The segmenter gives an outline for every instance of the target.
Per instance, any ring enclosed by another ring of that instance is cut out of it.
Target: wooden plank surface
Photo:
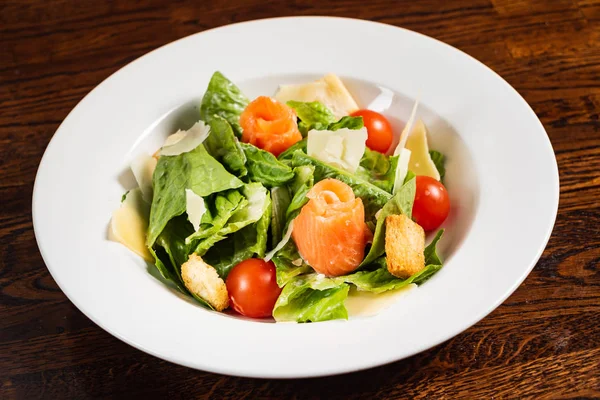
[[[207,398],[416,398],[600,398],[600,0],[526,0],[320,1],[182,1],[2,0],[0,8],[0,398],[86,398],[156,396]],[[500,307],[474,327],[435,348],[402,361],[361,372],[326,378],[281,381],[235,378],[192,370],[154,358],[117,340],[91,322],[67,300],[48,273],[36,246],[31,219],[31,196],[36,170],[48,141],[67,114],[94,86],[129,62],[155,48],[193,33],[234,22],[286,15],[328,15],[363,18],[401,26],[440,39],[472,55],[500,74],[522,94],[543,122],[555,150],[560,170],[561,192],[559,211],[553,235],[537,266],[518,290]]]

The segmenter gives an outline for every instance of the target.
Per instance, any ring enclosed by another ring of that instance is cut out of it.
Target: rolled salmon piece
[[[347,274],[355,270],[363,260],[365,247],[372,234],[364,221],[364,208],[361,198],[356,198],[350,186],[336,179],[325,179],[314,185],[307,195],[309,199],[294,222],[292,236],[301,256],[316,272],[329,276],[339,276]]]
[[[297,117],[295,111],[290,107],[277,101],[265,96],[260,96],[249,104],[240,116],[240,124],[243,130],[242,139],[243,142],[252,144],[277,156],[291,146],[303,138],[297,126]]]

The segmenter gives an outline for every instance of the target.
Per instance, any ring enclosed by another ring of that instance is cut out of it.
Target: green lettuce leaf
[[[204,197],[214,193],[237,188],[243,185],[242,181],[227,171],[222,164],[209,155],[205,147],[201,145],[192,151],[175,156],[164,156],[160,157],[153,175],[153,186],[154,194],[151,207],[147,240],[148,247],[152,247],[158,236],[172,218],[182,214],[186,211],[186,200],[185,189],[190,189],[200,196]]]
[[[284,186],[278,186],[271,189],[272,210],[271,223],[271,234],[272,240],[271,244],[273,248],[281,241],[284,234],[284,230],[287,222],[286,213],[291,201],[291,197],[288,188]]]
[[[370,182],[384,190],[390,193],[392,193],[398,161],[398,156],[393,156],[389,157],[381,153],[366,148],[365,152],[360,162],[359,167],[356,172],[356,175]]]
[[[187,261],[189,256],[193,252],[189,245],[187,245],[185,239],[193,232],[193,228],[187,219],[185,215],[181,215],[170,220],[167,224],[165,228],[157,238],[155,245],[164,248],[168,255],[178,277],[181,278],[181,265]]]
[[[270,216],[271,199],[270,198],[269,191],[261,184],[257,182],[253,182],[243,186],[242,191],[243,195],[248,201],[248,206],[241,208],[234,213],[221,231],[219,232],[224,236],[237,231],[246,226],[259,220],[268,211]]]
[[[324,105],[317,101],[310,102],[288,101],[287,105],[294,109],[300,121],[297,126],[304,137],[311,129],[319,130],[329,130],[334,131],[343,128],[354,129],[361,129],[364,125],[362,116],[357,117],[345,116],[338,121],[332,112]]]
[[[279,250],[272,259],[276,267],[276,271],[277,283],[279,287],[284,287],[290,280],[299,275],[305,274],[314,270],[300,257],[300,256],[292,239],[290,239],[280,251]]]
[[[294,278],[285,285],[273,309],[273,317],[278,321],[315,322],[336,319],[348,319],[348,314],[344,304],[348,295],[349,287],[346,283],[339,284],[333,280],[325,278],[321,280],[316,274],[310,274],[299,276]]]
[[[444,179],[445,173],[445,158],[443,154],[439,152],[434,150],[430,150],[429,152],[430,156],[436,167],[440,175],[440,180]]]
[[[224,227],[226,223],[236,211],[246,207],[249,201],[237,190],[231,190],[226,192],[220,193],[204,201],[208,206],[207,210],[203,216],[201,222],[200,229],[186,238],[186,244],[192,243],[193,241],[207,238],[219,232]]]
[[[228,236],[223,240],[211,247],[203,257],[207,263],[215,268],[220,276],[225,280],[232,267],[244,260],[256,256],[263,258],[266,251],[267,237],[271,214],[270,196],[268,202],[263,214],[258,221],[239,230]]]
[[[441,268],[441,265],[427,265],[424,269],[408,278],[409,279],[401,279],[394,276],[384,267],[371,271],[359,271],[349,275],[341,277],[344,282],[354,284],[358,290],[376,293],[382,293],[386,291],[399,289],[413,283],[417,284],[421,283],[426,279],[430,277]]]
[[[196,245],[194,252],[199,255],[203,255],[213,246],[218,242],[223,240],[229,235],[240,230],[245,227],[258,221],[265,213],[267,208],[271,208],[271,203],[269,194],[265,187],[259,183],[254,183],[246,184],[242,189],[244,198],[235,209],[235,211],[223,226],[216,232],[211,228],[211,235],[207,236]]]
[[[305,154],[300,152],[295,152],[291,163],[295,167],[310,165],[314,166],[314,178],[315,182],[328,178],[335,178],[349,185],[353,190],[354,194],[362,199],[365,207],[365,216],[367,221],[373,219],[376,212],[382,208],[390,199],[392,195],[384,190],[355,175],[331,166]]]
[[[234,133],[230,124],[222,117],[215,115],[210,121],[210,134],[204,142],[204,145],[211,156],[224,165],[227,170],[239,177],[243,177],[248,173],[245,165],[246,161],[246,157],[244,152],[241,147],[239,142]]]
[[[300,151],[307,154],[307,139],[305,138],[298,142],[293,145],[279,155],[278,159],[287,165],[291,165],[293,155],[296,151]]]
[[[408,170],[405,178],[403,184],[405,184],[409,181],[415,178],[416,176],[417,175],[413,172],[409,170]]]
[[[157,249],[149,248],[150,253],[152,254],[155,259],[155,265],[157,269],[165,280],[173,282],[178,289],[183,293],[187,294],[188,292],[183,283],[181,279],[176,273],[169,256],[164,248],[158,247]]]
[[[322,130],[327,129],[328,126],[336,121],[336,119],[332,112],[324,105],[318,101],[310,102],[288,101],[287,105],[294,109],[300,121],[298,127],[303,136],[306,136],[307,132],[312,129]]]
[[[339,121],[332,123],[328,125],[327,130],[334,131],[344,128],[355,130],[360,129],[364,127],[363,117],[361,116],[356,117],[348,116],[343,116]]]
[[[212,309],[214,308],[203,299],[188,291],[183,283],[181,275],[181,265],[187,261],[191,251],[190,247],[185,242],[185,238],[193,229],[191,225],[183,215],[172,219],[158,237],[155,246],[157,251],[150,249],[155,259],[157,268],[161,273],[165,279],[172,281],[180,291],[193,297],[205,307]]]
[[[270,196],[268,196],[267,203],[262,216],[255,225],[256,239],[248,248],[256,255],[262,259],[265,255],[267,246],[269,225],[270,227],[272,209]]]
[[[202,256],[212,247],[217,243],[227,238],[226,236],[222,235],[218,232],[198,242],[193,252],[201,256]]]
[[[250,144],[242,143],[241,146],[247,160],[247,166],[250,179],[256,182],[259,182],[268,187],[271,187],[283,185],[294,177],[292,170],[289,166],[281,162],[271,153],[260,149]]]
[[[436,234],[436,235],[430,244],[424,249],[425,263],[426,265],[433,264],[438,265],[442,265],[442,261],[440,259],[437,254],[436,248],[437,244],[443,235],[445,229],[440,229]]]
[[[289,186],[293,196],[286,212],[286,217],[288,222],[297,216],[301,209],[308,201],[307,194],[314,185],[314,173],[315,169],[311,164],[294,168],[295,177]]]
[[[235,85],[218,71],[213,74],[202,100],[200,110],[200,118],[205,122],[209,124],[216,114],[217,115],[227,120],[232,127],[237,136],[241,136],[242,130],[239,124],[239,117],[249,102],[249,101],[236,85]]]
[[[416,189],[416,179],[411,179],[402,186],[398,191],[383,207],[380,214],[377,219],[377,222],[372,245],[367,255],[361,264],[361,267],[368,265],[385,253],[385,239],[386,217],[392,215],[404,214],[412,219],[412,210]]]

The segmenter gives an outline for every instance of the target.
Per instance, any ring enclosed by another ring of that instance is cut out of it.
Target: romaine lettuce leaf
[[[360,129],[364,127],[363,116],[354,117],[350,116],[344,116],[339,121],[332,123],[328,125],[327,130],[334,131],[339,130],[337,129],[347,128],[352,130],[356,130]]]
[[[285,165],[290,165],[292,161],[293,155],[296,151],[300,151],[306,153],[307,153],[307,140],[305,137],[304,139],[296,143],[280,154],[278,158],[280,162],[287,164]]]
[[[294,177],[292,170],[289,166],[281,162],[271,153],[260,149],[250,144],[240,143],[247,160],[247,166],[250,179],[256,182],[259,182],[268,187],[271,187],[283,185]]]
[[[271,201],[269,191],[261,184],[257,182],[253,182],[243,186],[242,191],[243,195],[248,201],[248,206],[239,209],[233,214],[224,227],[219,233],[222,235],[227,235],[237,231],[244,227],[257,221],[268,211],[270,219],[270,213]]]
[[[278,186],[271,189],[272,210],[271,223],[271,228],[272,246],[275,247],[282,239],[287,220],[286,213],[291,201],[291,197],[288,188],[285,186]]]
[[[370,182],[384,190],[392,194],[396,170],[398,163],[398,156],[393,156],[389,157],[381,153],[366,148],[365,152],[360,162],[360,165],[356,172],[356,175]]]
[[[175,266],[175,271],[179,278],[181,265],[187,261],[192,249],[185,242],[186,237],[193,233],[193,228],[183,214],[170,220],[167,224],[165,228],[158,237],[155,244],[157,246],[163,247],[169,256],[173,266]]]
[[[335,115],[324,105],[318,101],[308,102],[291,101],[287,101],[287,105],[294,109],[300,121],[297,126],[304,137],[311,129],[319,130],[329,130],[334,131],[343,128],[354,129],[361,129],[364,125],[362,116],[356,117],[346,116],[337,121]]]
[[[200,242],[196,242],[194,252],[201,256],[207,252],[210,248],[218,242],[225,239],[229,235],[240,230],[245,227],[258,221],[271,206],[270,196],[267,190],[259,183],[253,183],[247,184],[241,189],[244,196],[224,225],[220,225],[229,210],[225,210],[221,215],[217,214],[218,223],[217,223],[207,230],[209,234],[204,234],[204,238]],[[214,229],[219,226],[218,230]]]
[[[288,222],[297,216],[301,209],[308,201],[306,195],[314,185],[314,174],[315,168],[311,165],[305,165],[303,166],[295,167],[294,170],[295,177],[289,186],[293,196],[286,212],[286,218]]]
[[[248,205],[248,200],[237,190],[231,190],[226,192],[220,193],[210,198],[206,202],[209,206],[201,221],[200,229],[196,232],[186,238],[186,244],[190,244],[193,241],[207,238],[215,234],[224,227],[226,223],[237,210],[244,208]]]
[[[222,117],[215,115],[210,121],[210,134],[204,142],[204,145],[210,155],[223,164],[228,171],[234,174],[238,177],[243,177],[248,173],[245,165],[246,161],[246,157],[244,152],[241,147],[239,142],[234,133],[230,124]]]
[[[272,208],[270,194],[267,198],[267,203],[262,216],[255,225],[256,240],[247,248],[260,258],[264,258],[267,249],[268,233],[269,228],[271,219]]]
[[[437,151],[433,150],[429,151],[430,156],[438,171],[440,175],[440,180],[444,179],[445,173],[445,156],[441,153]]]
[[[312,129],[322,130],[327,128],[332,123],[336,122],[336,118],[330,110],[324,105],[318,101],[308,102],[301,102],[292,100],[287,102],[287,105],[294,109],[300,121],[298,127],[303,136],[306,136],[307,132]]]
[[[249,102],[245,95],[240,91],[241,90],[218,71],[213,74],[201,103],[200,112],[200,118],[207,123],[211,122],[215,115],[219,115],[229,122],[237,136],[241,136],[242,130],[239,124],[239,117]]]
[[[258,221],[239,230],[230,235],[210,248],[204,256],[205,262],[214,267],[222,278],[225,279],[232,267],[244,260],[252,257],[255,255],[262,258],[266,252],[267,236],[271,214],[271,209],[270,198],[267,193],[267,205]]]
[[[297,277],[288,282],[283,289],[273,309],[273,317],[278,321],[315,322],[336,319],[347,319],[348,315],[344,302],[348,296],[349,286],[344,283],[339,284],[331,279],[325,278],[321,279],[315,274],[310,274]]]
[[[344,282],[354,284],[358,290],[376,293],[382,293],[391,290],[395,290],[413,283],[418,284],[423,282],[427,278],[431,276],[441,268],[441,265],[427,265],[424,269],[408,278],[409,279],[401,279],[394,276],[384,267],[371,271],[359,271],[349,275],[341,277]]]
[[[440,229],[436,234],[436,235],[430,244],[425,248],[424,252],[425,260],[425,264],[427,265],[431,264],[442,265],[442,261],[440,259],[437,254],[436,248],[437,244],[443,235],[445,229]]]
[[[413,179],[416,177],[416,174],[410,170],[408,171],[403,183],[404,184]]]
[[[209,249],[203,257],[204,261],[215,268],[222,279],[226,279],[230,270],[241,261],[251,258],[255,253],[249,247],[256,242],[256,228],[254,224],[246,227],[217,243]]]
[[[412,210],[416,189],[416,179],[413,178],[402,186],[398,191],[383,207],[378,217],[372,245],[367,255],[360,266],[367,266],[385,253],[385,238],[386,216],[393,215],[403,214],[412,219]]]
[[[202,256],[212,247],[217,243],[227,238],[227,236],[222,235],[218,232],[198,242],[195,247],[194,252],[200,256]]]
[[[205,300],[189,292],[183,283],[181,276],[181,265],[187,261],[191,251],[190,247],[186,245],[185,238],[191,230],[190,225],[183,216],[179,216],[170,221],[157,239],[156,245],[156,250],[150,249],[155,259],[155,265],[164,278],[173,282],[182,293],[191,295],[204,306],[210,309],[214,309]]]
[[[315,182],[328,178],[335,178],[349,185],[353,190],[354,194],[362,199],[365,207],[365,217],[366,221],[373,219],[376,212],[384,206],[392,196],[388,192],[351,173],[335,168],[320,161],[301,152],[295,152],[291,163],[295,167],[310,165],[314,166],[314,178]]]
[[[163,230],[168,222],[173,218],[184,213],[186,209],[186,198],[185,189],[190,189],[198,195],[202,197],[215,193],[242,186],[243,182],[226,170],[219,162],[209,155],[205,147],[201,145],[192,151],[175,156],[161,156],[158,162],[153,175],[153,186],[154,194],[151,207],[147,240],[148,247],[152,247],[158,236]]]
[[[293,240],[289,240],[282,249],[278,251],[272,259],[276,267],[277,284],[281,287],[285,286],[290,280],[299,275],[305,274],[314,270],[307,264],[306,264],[299,254]]]
[[[183,293],[188,293],[188,292],[179,276],[175,272],[174,266],[172,264],[168,254],[167,254],[166,250],[161,247],[156,248],[158,249],[149,248],[150,253],[152,254],[155,259],[155,265],[157,269],[165,280],[173,282],[178,289]]]

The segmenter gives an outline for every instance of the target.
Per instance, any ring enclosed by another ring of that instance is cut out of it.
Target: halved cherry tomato
[[[450,204],[448,193],[443,184],[435,179],[428,176],[416,176],[416,193],[412,211],[413,219],[426,231],[430,231],[439,227],[445,220],[449,214]]]
[[[362,109],[350,114],[353,116],[362,116],[363,118],[364,125],[367,129],[368,133],[368,138],[365,145],[371,149],[383,153],[387,152],[391,145],[393,140],[393,132],[390,123],[382,114],[366,109]]]
[[[271,316],[274,305],[281,291],[276,281],[276,269],[272,261],[266,262],[261,259],[247,259],[236,265],[230,272],[226,279],[226,284],[229,295],[231,305],[234,310],[242,315],[254,318],[262,318]]]

